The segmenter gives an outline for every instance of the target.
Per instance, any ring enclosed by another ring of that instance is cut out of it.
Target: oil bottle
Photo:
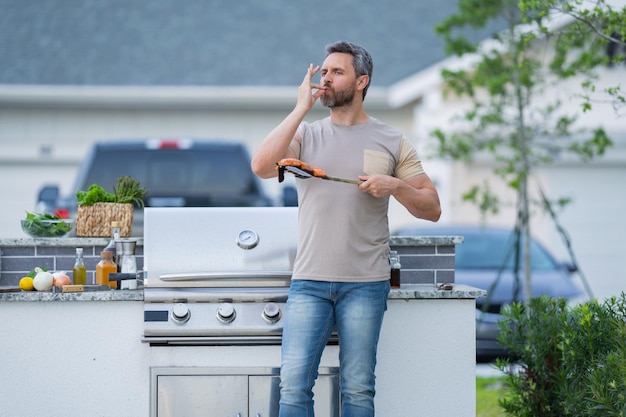
[[[101,251],[101,259],[96,266],[95,284],[107,284],[113,289],[117,289],[117,281],[109,281],[109,273],[117,273],[117,265],[113,262],[112,257],[112,252],[108,251]]]
[[[76,255],[75,264],[73,268],[73,274],[72,278],[73,280],[73,284],[78,285],[87,285],[86,278],[86,267],[84,263],[83,254],[83,248],[76,248]]]

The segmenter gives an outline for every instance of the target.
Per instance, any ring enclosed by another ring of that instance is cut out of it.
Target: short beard
[[[335,108],[340,107],[351,104],[353,102],[356,91],[355,87],[341,91],[336,92],[334,98],[327,94],[323,94],[320,98],[321,103],[326,107],[331,108]]]

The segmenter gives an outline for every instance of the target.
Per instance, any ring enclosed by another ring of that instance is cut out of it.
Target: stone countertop
[[[144,297],[143,290],[109,290],[107,291],[96,291],[74,292],[67,293],[55,292],[21,291],[0,293],[0,302],[35,302],[42,301],[46,302],[51,301],[143,301]]]
[[[33,291],[23,291],[0,293],[0,302],[35,302],[42,301],[46,302],[63,301],[144,301],[144,295],[143,290],[109,290],[107,291],[92,291],[69,293],[41,292]],[[473,299],[485,297],[487,292],[484,290],[459,284],[454,284],[452,290],[438,290],[431,284],[406,284],[398,289],[392,289],[389,295],[389,300],[398,299]]]
[[[90,246],[105,246],[110,242],[110,238],[74,237],[62,237],[58,238],[0,238],[0,246],[14,246],[18,247],[23,246],[73,247]],[[136,240],[138,245],[143,245],[143,238],[139,237],[131,237],[123,239],[131,239]]]
[[[59,238],[0,238],[0,246],[53,246],[72,247],[105,245],[111,240],[108,238],[92,238],[70,237],[63,237]],[[399,246],[422,246],[445,245],[454,245],[463,243],[463,237],[459,236],[390,236],[390,245]],[[131,237],[130,239],[137,240],[137,245],[143,245],[144,242],[142,237]]]
[[[389,242],[390,245],[395,246],[433,246],[442,245],[440,246],[462,244],[465,239],[461,236],[391,236]]]
[[[488,291],[462,284],[452,284],[452,290],[442,290],[438,289],[432,284],[403,284],[400,288],[392,289],[389,295],[388,299],[438,299],[473,299],[486,297]]]

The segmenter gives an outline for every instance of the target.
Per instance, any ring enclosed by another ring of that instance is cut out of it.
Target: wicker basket
[[[128,237],[131,235],[134,209],[132,204],[108,203],[96,203],[90,206],[84,205],[78,207],[78,212],[76,222],[76,235],[84,237],[111,237],[111,221],[118,221],[120,225],[120,237]]]

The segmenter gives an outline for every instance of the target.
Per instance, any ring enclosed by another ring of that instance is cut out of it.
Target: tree
[[[474,58],[472,67],[442,70],[446,93],[469,99],[469,109],[456,120],[459,131],[434,130],[433,135],[436,139],[439,156],[467,162],[482,154],[492,155],[497,164],[493,172],[517,193],[516,214],[515,276],[520,283],[519,272],[523,272],[523,291],[525,303],[530,299],[530,234],[529,219],[535,206],[551,215],[566,243],[573,261],[577,263],[565,232],[560,225],[556,216],[557,209],[570,202],[567,198],[549,200],[539,184],[537,196],[531,200],[530,183],[537,168],[553,162],[556,155],[570,154],[585,161],[601,156],[613,143],[602,128],[580,129],[575,122],[594,104],[594,69],[602,65],[619,64],[624,61],[623,53],[614,53],[610,59],[606,53],[608,46],[626,46],[626,8],[619,10],[600,0],[591,4],[582,0],[566,1],[544,0],[459,0],[459,10],[436,27],[437,33],[444,37],[447,54]],[[559,100],[538,100],[548,87],[573,77],[582,77],[581,94],[581,111],[568,115]],[[478,204],[483,216],[499,212],[500,202],[487,183],[474,187],[462,196],[466,200]],[[494,30],[488,42],[471,42],[465,35],[468,29],[491,28],[494,24],[503,30]],[[617,118],[624,104],[624,97],[618,85],[604,92],[614,103]],[[551,52],[538,54],[538,50]]]

